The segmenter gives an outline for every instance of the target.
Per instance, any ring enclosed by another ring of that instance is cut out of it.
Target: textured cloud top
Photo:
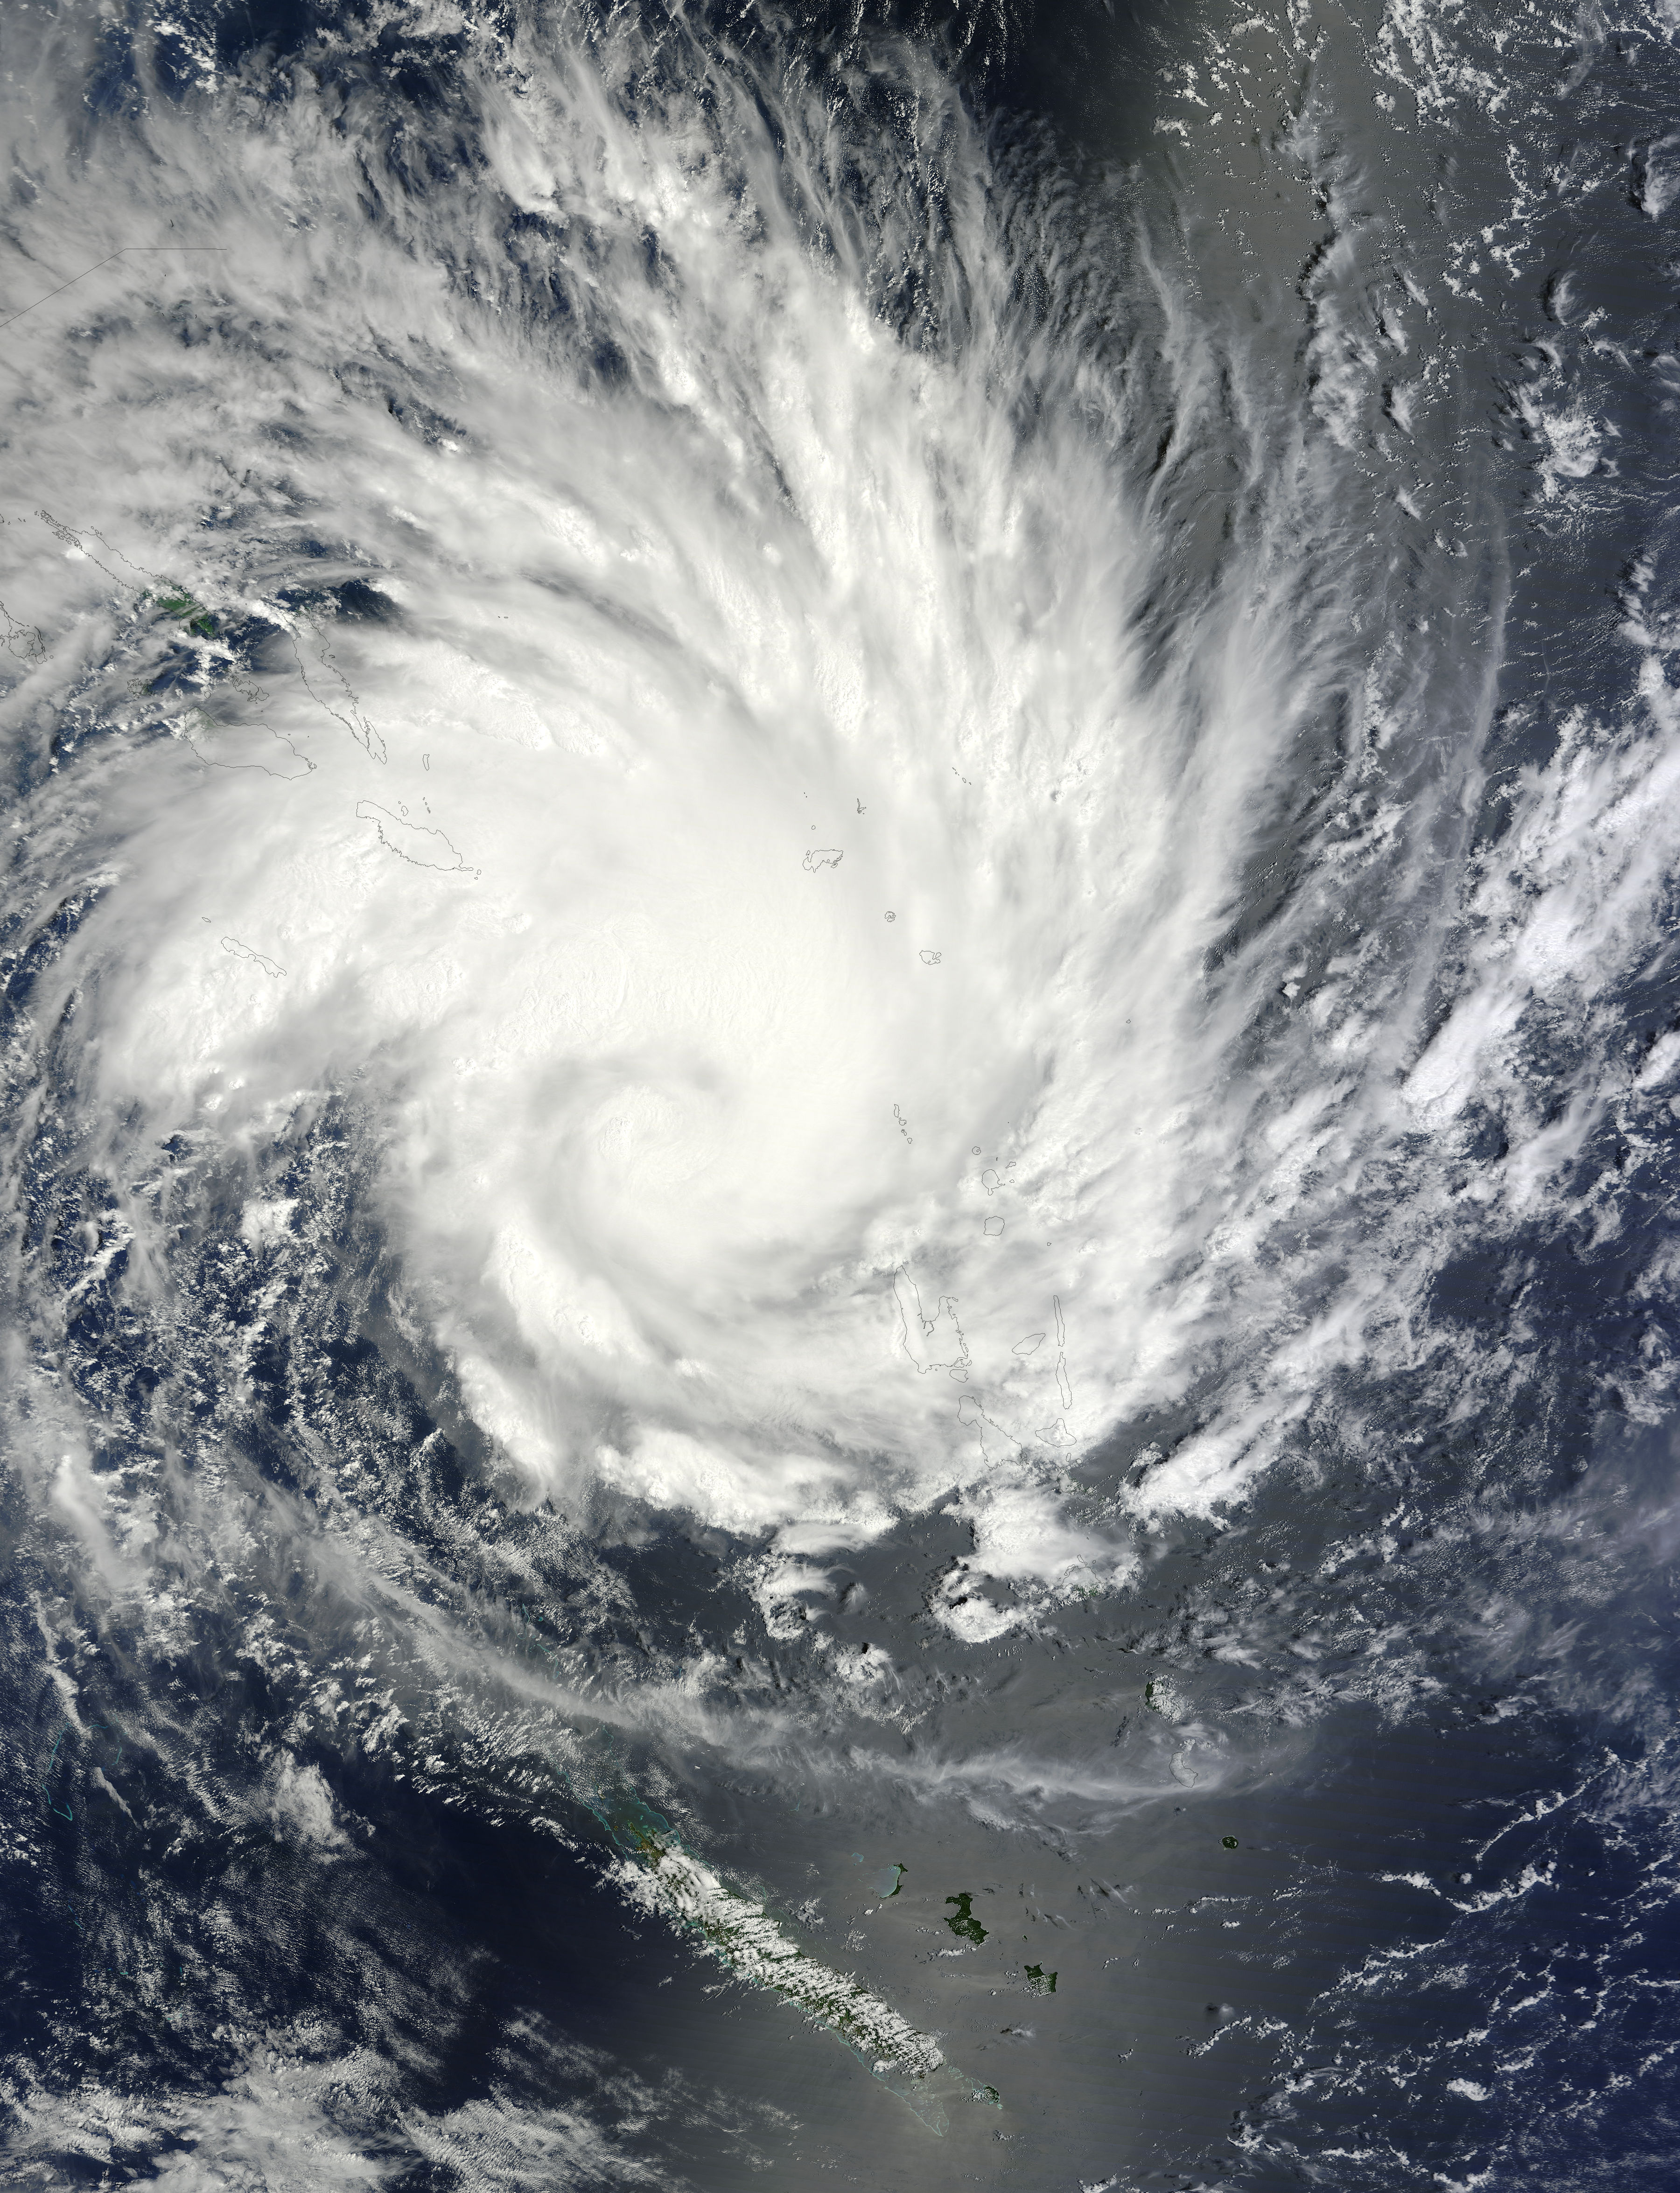
[[[257,21],[218,0],[117,16],[72,3],[6,18],[0,276],[0,738],[8,760],[0,1243],[5,1949],[27,2033],[0,2125],[43,2168],[129,2169],[115,2065],[135,2066],[134,2167],[368,2184],[708,2184],[846,2166],[880,2193],[940,2183],[1122,2184],[1157,2168],[1234,2186],[1373,2156],[1371,2184],[1496,2184],[1494,2124],[1543,2144],[1666,2060],[1645,1913],[1670,1894],[1668,1649],[1680,867],[1668,251],[1672,25],[1379,8],[1369,20],[1197,6],[1153,27],[1086,10],[855,17],[376,1]],[[1571,2183],[1555,2145],[1513,2190]]]

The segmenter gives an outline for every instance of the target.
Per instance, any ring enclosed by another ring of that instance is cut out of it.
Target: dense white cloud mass
[[[1419,219],[1342,129],[1345,113],[1489,116],[1488,78],[1397,3],[1351,73],[1293,6],[1197,45],[1159,174],[1077,174],[1050,134],[985,113],[923,40],[701,14],[378,5],[236,60],[202,25],[15,10],[0,97],[13,165],[0,232],[0,724],[11,773],[3,1289],[20,1586],[12,1640],[32,1881],[67,1823],[52,1921],[87,1968],[192,2038],[132,2139],[169,2184],[676,2184],[641,2132],[692,2100],[624,2076],[671,1939],[701,1947],[802,2046],[813,2024],[925,2107],[998,2099],[989,2076],[1052,2001],[1114,2001],[1193,1823],[1215,1868],[1260,1846],[1209,1808],[1282,1788],[1338,1709],[1390,1738],[1427,1711],[1519,1723],[1536,1703],[1668,1743],[1646,1678],[1571,1655],[1673,1535],[1654,1441],[1672,1408],[1673,885],[1680,864],[1675,597],[1654,520],[1568,675],[1545,662],[1534,568],[1606,521],[1591,499],[1637,439],[1591,380],[1615,347],[1521,244],[1543,188],[1513,155],[1509,215]],[[122,2169],[127,2104],[108,2072],[46,2051],[5,2101],[18,2153]],[[1506,342],[1491,266],[1545,318],[1482,447],[1456,358]],[[479,1956],[565,2018],[630,1975],[599,2060],[480,2001]],[[1208,1920],[1293,1986],[1282,1869]],[[1656,147],[1618,200],[1643,241],[1672,197]],[[1239,237],[1216,179],[1254,152],[1256,212]],[[1075,1921],[1024,1870],[1088,1860]],[[1551,1878],[1529,1853],[1485,1892],[1489,1911]],[[1442,1881],[1387,1853],[1376,1881],[1439,1898]],[[1454,2055],[1448,2093],[1480,2107],[1494,2074]],[[710,2184],[747,2136],[720,2103]],[[307,1973],[318,2031],[274,1978]],[[1399,160],[1411,121],[1361,121]],[[1264,41],[1291,104],[1264,112]],[[1106,2094],[1123,2050],[1069,2087]]]
[[[1220,1034],[1201,979],[1297,725],[1253,585],[1217,601],[1147,687],[1131,633],[1157,545],[1122,476],[1129,423],[1073,335],[1053,365],[1019,307],[982,148],[946,86],[920,83],[949,234],[932,254],[917,238],[927,190],[895,207],[884,175],[873,235],[835,191],[830,117],[781,92],[779,162],[741,70],[624,108],[648,52],[628,33],[588,51],[536,42],[484,90],[483,163],[441,216],[398,201],[364,228],[354,111],[331,124],[308,84],[215,89],[100,149],[108,186],[91,204],[47,97],[25,246],[92,258],[148,209],[210,255],[120,262],[66,380],[63,301],[20,324],[31,432],[10,478],[5,602],[48,640],[10,706],[62,688],[72,651],[116,646],[138,689],[167,644],[158,604],[174,587],[207,614],[181,634],[204,690],[95,764],[107,874],[61,978],[86,990],[84,1094],[137,1149],[181,1131],[262,1148],[330,1089],[353,1089],[416,1308],[456,1365],[473,1411],[542,1491],[606,1481],[738,1531],[823,1514],[860,1525],[1041,1446],[1088,1443],[1142,1388],[1181,1377],[1188,1314],[1164,1286],[1210,1172],[1244,1163],[1241,1122],[1207,1113]],[[907,342],[872,311],[870,267],[901,252],[955,286],[946,340]],[[381,615],[348,625],[296,598],[315,558],[376,590]],[[498,230],[515,207],[531,220],[528,274],[565,305],[534,326]],[[259,664],[240,666],[224,633],[256,618],[272,629]],[[1107,1559],[1064,1533],[1041,1566]]]
[[[18,818],[49,868],[77,802],[97,802],[95,906],[60,965],[81,1095],[133,1176],[172,1134],[263,1154],[340,1091],[378,1156],[376,1194],[416,1322],[451,1362],[469,1411],[539,1492],[574,1503],[593,1480],[738,1532],[821,1518],[855,1533],[960,1485],[992,1576],[1085,1585],[1124,1570],[1121,1547],[1058,1519],[1054,1469],[1137,1409],[1177,1398],[1223,1356],[1238,1374],[1156,1495],[1199,1506],[1232,1489],[1335,1370],[1400,1336],[1454,1222],[1434,1144],[1511,1040],[1534,982],[1597,982],[1643,952],[1664,862],[1666,712],[1614,761],[1564,753],[1525,795],[1545,857],[1499,916],[1499,878],[1457,869],[1476,744],[1398,804],[1385,750],[1418,728],[1368,679],[1292,910],[1210,973],[1254,863],[1282,827],[1304,727],[1341,672],[1336,627],[1373,610],[1287,429],[1255,414],[1253,537],[1145,667],[1138,623],[1171,541],[1138,479],[1126,358],[1103,330],[1130,274],[1043,235],[1058,341],[1013,280],[1030,198],[1016,198],[948,86],[900,55],[911,123],[859,149],[841,106],[665,31],[587,34],[562,13],[478,81],[474,149],[442,199],[399,186],[444,135],[380,145],[378,104],[290,73],[218,83],[89,140],[66,96],[69,31],[42,37],[14,249],[42,278],[152,238],[14,324],[3,600],[19,631],[12,722],[72,687],[133,725]],[[1215,336],[1165,321],[1173,434],[1206,432]],[[1507,1171],[1505,1195],[1537,1194],[1612,1094],[1601,1078]],[[922,325],[880,317],[880,270],[902,262],[930,295]],[[1444,1027],[1420,1019],[1452,932],[1463,976]],[[1362,1184],[1405,1149],[1403,1191],[1373,1218]],[[285,1201],[256,1200],[243,1229],[284,1239]],[[1006,1626],[971,1598],[960,1634]]]

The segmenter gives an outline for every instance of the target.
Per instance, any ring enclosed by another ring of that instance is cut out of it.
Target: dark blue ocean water
[[[1680,720],[1674,694],[1676,23],[1645,10],[538,11],[390,3],[365,9],[18,8],[6,22],[0,733],[7,741],[3,2180],[29,2186],[1109,2188],[1664,2187],[1675,2177],[1674,1436],[1680,1114]]]

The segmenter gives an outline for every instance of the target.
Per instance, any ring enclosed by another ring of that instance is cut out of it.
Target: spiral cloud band
[[[70,0],[5,22],[0,713],[7,754],[4,1630],[17,2078],[0,2096],[18,2169],[257,2184],[732,2186],[761,2167],[898,2185],[1511,2185],[1660,2183],[1645,2094],[1678,2047],[1645,1914],[1671,1904],[1670,1618],[1680,816],[1666,273],[1674,26],[1386,7],[1116,22],[1112,8],[850,14],[425,1],[114,12]]]

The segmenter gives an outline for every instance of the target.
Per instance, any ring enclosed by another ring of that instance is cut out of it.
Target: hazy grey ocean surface
[[[0,735],[5,758],[0,2185],[251,2189],[1666,2189],[1680,2179],[1675,1417],[1680,1373],[1680,11],[1380,3],[973,9],[14,3],[0,15]]]

